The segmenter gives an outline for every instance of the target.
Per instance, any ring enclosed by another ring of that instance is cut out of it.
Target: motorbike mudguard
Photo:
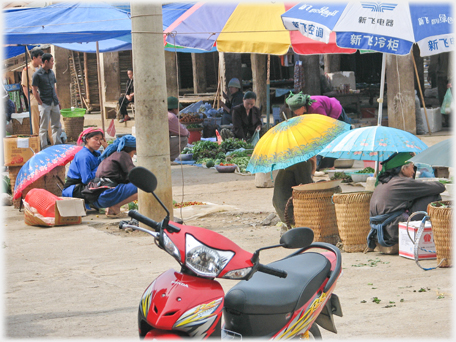
[[[186,336],[202,338],[220,336],[221,332],[221,319],[224,302],[224,292],[222,287],[217,281],[189,275],[171,269],[160,275],[147,289],[142,296],[139,308],[138,316],[140,331],[142,325],[141,321],[145,320],[151,328],[171,332],[184,332]]]
[[[315,322],[321,327],[327,330],[337,334],[337,330],[334,323],[333,315],[338,315],[336,316],[342,317],[342,311],[340,303],[338,296],[333,293],[331,296],[330,300],[328,300],[317,318]]]

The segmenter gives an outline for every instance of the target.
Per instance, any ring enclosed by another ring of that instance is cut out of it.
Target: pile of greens
[[[363,173],[374,173],[375,171],[374,169],[370,167],[367,167],[362,170],[355,172],[356,173],[362,174]]]

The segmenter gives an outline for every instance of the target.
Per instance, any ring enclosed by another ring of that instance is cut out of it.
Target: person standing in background
[[[230,97],[225,93],[223,91],[223,95],[226,100],[226,103],[222,103],[222,106],[225,112],[222,117],[221,125],[228,125],[232,123],[232,110],[234,107],[243,103],[243,97],[244,95],[241,89],[241,84],[238,78],[232,78],[228,84],[228,88],[230,93]]]
[[[33,75],[36,71],[41,65],[42,59],[42,55],[45,53],[40,49],[32,50],[30,53],[32,59],[28,66],[24,67],[23,72],[22,70],[21,84],[23,92],[28,100],[29,108],[31,115],[31,121],[33,134],[39,134],[40,120],[40,112],[38,106],[38,102],[33,94],[32,83]],[[53,143],[52,134],[52,130],[49,124],[48,133],[49,144],[52,145]]]
[[[133,71],[128,69],[127,74],[129,79],[126,84],[126,92],[125,96],[121,96],[118,101],[120,108],[120,113],[118,113],[118,118],[120,123],[131,120],[132,119],[128,116],[127,109],[128,104],[135,102],[134,101],[134,90],[133,75]]]
[[[41,146],[42,150],[48,146],[48,132],[49,120],[51,124],[53,144],[62,144],[61,137],[62,132],[60,118],[60,103],[57,95],[56,82],[56,78],[52,69],[54,65],[54,59],[52,55],[48,53],[42,54],[42,61],[41,68],[34,73],[32,83],[33,94],[38,103],[38,107],[40,112],[40,124],[39,133]]]

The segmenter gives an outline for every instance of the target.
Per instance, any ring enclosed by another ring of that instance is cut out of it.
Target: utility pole
[[[164,54],[162,16],[162,8],[160,3],[149,3],[131,2],[132,24],[132,43],[135,95],[137,150],[138,164],[153,172],[158,179],[158,186],[155,192],[170,212],[170,218],[173,219],[172,190],[169,137],[169,130],[167,116],[167,97],[165,63]],[[151,195],[139,190],[139,212],[159,222],[165,216],[165,212]]]

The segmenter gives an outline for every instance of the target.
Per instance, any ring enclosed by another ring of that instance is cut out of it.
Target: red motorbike
[[[153,173],[142,167],[136,167],[130,171],[129,178],[138,188],[153,195],[166,211],[166,217],[158,223],[133,210],[129,212],[129,216],[150,227],[153,231],[122,221],[119,228],[131,228],[145,232],[153,236],[157,246],[175,258],[180,266],[180,271],[171,269],[163,273],[150,284],[143,294],[139,305],[138,318],[139,337],[146,338],[243,338],[289,339],[295,337],[307,337],[322,338],[318,326],[337,334],[332,315],[343,316],[338,297],[333,292],[341,272],[341,254],[338,248],[325,242],[313,243],[313,231],[308,228],[295,228],[283,234],[278,245],[263,247],[252,253],[244,250],[222,235],[207,229],[180,224],[169,221],[169,212],[154,192],[158,182]],[[279,247],[299,250],[280,260],[264,265],[259,262],[260,251]],[[241,280],[225,294],[223,288],[214,278]]]

